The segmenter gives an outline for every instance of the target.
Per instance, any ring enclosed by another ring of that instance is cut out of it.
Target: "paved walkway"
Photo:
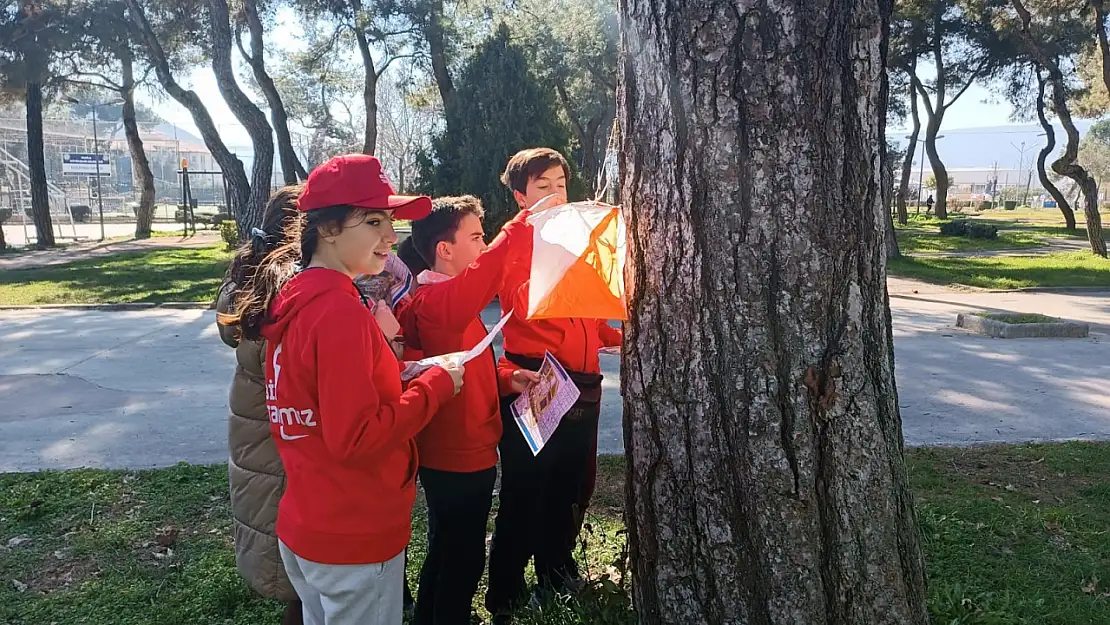
[[[0,471],[22,471],[83,466],[140,468],[170,465],[177,462],[209,463],[226,461],[226,396],[234,354],[219,341],[210,311],[156,309],[119,312],[75,311],[0,311]],[[1110,293],[1074,295],[954,293],[907,281],[891,281],[899,395],[907,442],[912,445],[1079,438],[1110,438],[1110,393],[1105,392],[1110,369],[1104,335],[1066,341],[1045,339],[999,340],[967,335],[951,327],[958,312],[984,307],[1055,314],[1062,309],[1110,328]],[[618,453],[622,448],[618,358],[604,356],[605,390],[599,450]],[[498,311],[487,310],[487,321],[494,322]]]
[[[97,241],[72,244],[62,249],[29,251],[0,256],[0,270],[30,269],[64,264],[76,261],[128,252],[159,249],[192,248],[206,247],[221,240],[217,231],[198,231],[196,235],[187,237],[177,236],[162,236],[145,239],[132,239]]]

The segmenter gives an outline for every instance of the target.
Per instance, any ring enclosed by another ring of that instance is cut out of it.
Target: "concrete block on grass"
[[[1032,323],[1026,322],[1016,323],[1006,322],[1008,318],[1016,320],[1030,317],[1021,313],[990,313],[990,317],[961,313],[957,317],[957,327],[963,328],[971,332],[996,338],[1084,338],[1089,336],[1089,324],[1055,319],[1049,321]]]

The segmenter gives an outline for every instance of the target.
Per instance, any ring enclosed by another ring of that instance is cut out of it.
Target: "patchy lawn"
[[[257,625],[279,622],[280,606],[254,596],[237,575],[232,551],[225,465],[176,467],[130,473],[88,470],[0,475],[0,622],[9,625],[73,624],[164,625],[192,624]],[[1110,623],[1110,459],[1110,443],[1069,443],[1065,444],[909,450],[907,459],[929,571],[929,605],[934,624],[989,624]],[[526,625],[634,624],[623,578],[623,457],[602,457],[599,462],[598,487],[580,554],[596,583],[574,601],[520,614],[517,621]],[[424,553],[425,510],[418,500],[408,574],[413,583]]]
[[[1040,234],[1029,231],[1012,231],[1000,230],[996,239],[979,239],[957,236],[940,235],[939,228],[943,221],[932,218],[911,218],[906,225],[896,224],[896,233],[901,253],[906,254],[1001,250],[1034,248],[1045,245],[1045,238]]]
[[[1054,239],[1077,240],[1084,241],[1088,238],[1081,214],[1077,216],[1079,223],[1076,230],[1070,231],[1064,227],[1062,218],[1058,212],[1043,209],[1036,211],[1027,211],[1013,215],[1008,211],[986,211],[979,213],[956,214],[955,219],[967,218],[977,223],[984,223],[996,226],[998,230],[998,239],[976,239],[940,235],[939,231],[940,225],[945,222],[929,216],[911,214],[906,225],[895,223],[896,233],[901,251],[905,254],[988,251],[1003,250],[1016,250],[1050,246]],[[1110,228],[1103,232],[1110,239]]]
[[[1088,252],[1061,252],[1031,256],[960,257],[906,257],[890,260],[888,270],[891,275],[939,284],[1001,289],[1036,287],[1110,287],[1110,261]]]
[[[29,269],[7,270],[0,274],[0,305],[115,303],[212,302],[221,282],[231,255],[219,244],[204,248],[162,249],[138,251],[81,260],[61,265]]]

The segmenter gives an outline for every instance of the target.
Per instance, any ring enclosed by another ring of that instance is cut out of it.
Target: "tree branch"
[[[931,117],[935,115],[935,111],[929,94],[917,76],[915,72],[911,71],[910,73],[911,81],[913,85],[921,95],[927,114]]]
[[[64,81],[76,83],[82,82],[85,84],[95,85],[95,83],[90,83],[86,81],[78,81],[70,80],[68,76],[74,76],[86,78],[99,78],[104,84],[99,86],[108,89],[118,91],[122,90],[123,86],[112,79],[99,72],[89,72],[81,71],[77,66],[75,62],[71,58],[71,73],[61,77]]]
[[[254,61],[253,56],[246,51],[241,38],[242,31],[241,27],[237,26],[234,32],[236,45],[240,53],[247,62],[253,65]]]
[[[380,69],[376,70],[376,77],[380,79],[390,65],[395,61],[402,59],[411,58],[415,58],[416,54],[408,54],[404,55],[396,55],[389,58],[383,63]]]
[[[948,103],[942,105],[944,109],[948,108],[966,92],[979,76],[984,69],[989,65],[990,61],[989,57],[985,57],[980,62],[978,66],[968,77],[964,85]]]
[[[66,77],[60,77],[63,82],[76,85],[87,86],[102,89],[119,92],[123,91],[122,87],[100,83]]]

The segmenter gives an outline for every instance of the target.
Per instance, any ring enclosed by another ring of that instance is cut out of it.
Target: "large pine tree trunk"
[[[1036,110],[1039,122],[1045,134],[1045,144],[1039,152],[1036,164],[1039,181],[1054,199],[1065,220],[1067,230],[1072,231],[1076,230],[1076,220],[1074,212],[1064,195],[1048,177],[1046,169],[1047,158],[1055,151],[1056,144],[1054,127],[1047,118],[1045,108],[1045,92],[1047,81],[1038,70],[1038,95],[1036,101]]]
[[[134,170],[140,190],[139,208],[136,214],[135,238],[147,238],[151,236],[156,194],[154,178],[137,125],[134,95],[135,84],[133,72],[133,57],[129,47],[123,46],[120,52],[121,69],[123,89],[121,95],[123,100],[122,119]]]
[[[230,17],[227,0],[209,0],[212,40],[211,52],[213,69],[219,90],[229,108],[250,136],[253,150],[253,160],[248,203],[236,217],[240,238],[244,240],[249,236],[250,229],[260,224],[264,206],[270,194],[274,155],[274,146],[272,130],[264,114],[241,89],[236,81],[232,60],[233,39],[230,24]]]
[[[40,248],[55,246],[55,242],[49,204],[48,184],[45,163],[43,130],[42,85],[36,82],[26,84],[25,97],[27,139],[32,216],[36,229],[36,246]]]
[[[635,606],[642,625],[711,623],[921,625],[927,623],[922,554],[905,467],[885,285],[884,214],[880,172],[884,23],[891,7],[876,0],[764,0],[758,4],[667,0],[621,0],[623,58],[619,94],[622,153],[622,199],[629,230],[629,311],[622,367]]]

